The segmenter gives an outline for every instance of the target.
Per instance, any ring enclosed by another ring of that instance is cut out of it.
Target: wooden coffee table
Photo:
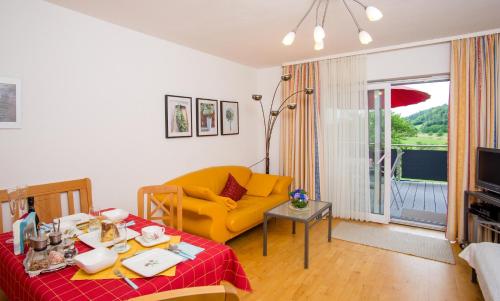
[[[332,204],[327,202],[312,200],[309,203],[307,210],[298,210],[290,208],[290,202],[288,201],[269,210],[264,213],[263,229],[264,233],[263,238],[263,256],[267,256],[267,237],[268,233],[267,228],[267,222],[270,217],[274,217],[288,219],[292,221],[292,234],[295,234],[296,222],[304,223],[305,227],[304,233],[305,237],[304,248],[304,268],[308,269],[309,245],[309,234],[310,222],[315,219],[320,218],[325,211],[328,210],[328,242],[331,242],[332,211]]]

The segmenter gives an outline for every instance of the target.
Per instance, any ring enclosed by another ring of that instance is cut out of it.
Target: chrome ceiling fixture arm
[[[348,11],[358,30],[358,32],[362,31],[362,30],[357,20],[352,12],[350,8],[347,4],[345,0],[342,0],[344,5]]]
[[[315,44],[314,45],[314,50],[322,50],[324,47],[324,39],[326,35],[325,33],[324,26],[329,5],[330,0],[314,0],[305,14],[294,29],[286,34],[282,40],[282,42],[285,46],[289,46],[293,44],[297,31],[305,19],[310,13],[315,4],[316,5],[315,24],[313,35]],[[341,0],[355,24],[358,30],[358,37],[360,42],[365,45],[371,43],[373,40],[369,33],[362,29],[358,21],[352,11],[350,6],[347,4],[346,0]],[[351,0],[355,3],[361,6],[365,11],[366,16],[369,21],[377,21],[383,18],[382,12],[377,8],[373,6],[368,6],[359,0]],[[320,13],[322,8],[323,9],[322,13],[323,15],[321,20]],[[324,3],[324,7],[320,6]]]
[[[309,14],[317,1],[318,0],[313,0],[313,1],[309,8],[304,15],[300,20],[297,25],[293,30],[293,32],[296,32],[305,19]]]
[[[351,0],[353,1],[360,5],[361,6],[365,9],[367,8],[367,6],[358,0]]]
[[[326,4],[324,12],[323,17],[321,24],[322,27],[324,28],[325,21],[328,8],[330,0],[326,0]]]

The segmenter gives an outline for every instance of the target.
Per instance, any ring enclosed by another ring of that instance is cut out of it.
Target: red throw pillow
[[[246,193],[247,190],[238,183],[234,177],[230,174],[229,173],[228,178],[224,188],[221,193],[220,196],[227,197],[231,198],[232,200],[236,201],[240,200],[242,196]]]

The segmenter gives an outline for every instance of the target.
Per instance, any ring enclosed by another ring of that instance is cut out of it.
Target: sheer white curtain
[[[370,204],[368,129],[368,107],[366,75],[366,56],[352,56],[343,58],[320,61],[320,96],[321,101],[320,108],[322,124],[323,144],[323,165],[321,184],[321,192],[322,200],[332,202],[334,216],[342,218],[365,221],[369,218]]]

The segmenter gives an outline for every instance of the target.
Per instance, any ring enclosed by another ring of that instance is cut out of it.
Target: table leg
[[[307,222],[305,222],[305,226],[304,231],[305,235],[304,248],[304,268],[306,269],[308,268],[308,264],[309,246],[309,223]]]
[[[468,191],[464,191],[464,209],[463,224],[464,234],[463,232],[464,239],[463,244],[466,246],[469,242],[469,224],[468,220],[469,206],[469,196]]]
[[[328,213],[328,242],[331,242],[332,223],[332,205],[330,205]]]
[[[267,226],[268,218],[266,214],[264,215],[263,228],[263,256],[267,256]]]
[[[476,243],[479,242],[478,237],[479,239],[479,235],[478,228],[479,230],[478,223],[478,216],[474,214],[472,218],[473,222],[472,239],[470,240],[472,243]]]
[[[296,222],[294,221],[292,221],[292,234],[295,234],[296,232]]]

